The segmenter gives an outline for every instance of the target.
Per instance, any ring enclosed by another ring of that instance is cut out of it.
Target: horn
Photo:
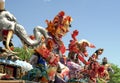
[[[5,45],[7,50],[11,53],[14,54],[18,54],[18,52],[13,52],[10,48],[9,46],[10,40],[11,39],[13,35],[13,31],[11,29],[8,33],[7,38],[6,45]]]
[[[0,10],[4,10],[5,8],[5,0],[0,0]]]

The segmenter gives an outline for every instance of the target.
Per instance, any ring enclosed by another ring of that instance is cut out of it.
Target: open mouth
[[[58,34],[58,37],[61,38],[63,37],[63,34]]]

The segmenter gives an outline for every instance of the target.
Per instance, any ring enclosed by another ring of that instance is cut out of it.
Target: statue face
[[[0,13],[0,30],[3,29],[15,31],[14,30],[16,22],[16,18],[9,12],[7,11],[3,11],[1,12]]]
[[[4,11],[0,11],[0,32],[3,32],[1,33],[0,34],[1,36],[2,34],[2,38],[0,35],[0,41],[4,40],[5,39],[6,42],[5,47],[10,50],[9,45],[10,40],[12,37],[15,27],[16,23],[16,19],[10,12],[3,10]],[[7,38],[4,38],[5,36]]]
[[[57,38],[61,38],[65,35],[66,35],[67,32],[69,32],[70,26],[70,21],[71,23],[70,18],[68,20],[68,17],[65,17],[65,19],[64,17],[61,23],[61,25],[60,23],[56,29],[55,27],[56,31],[55,29],[55,35]]]
[[[57,38],[62,38],[68,31],[67,32],[66,28],[62,27],[58,27],[56,30],[55,35]]]
[[[46,20],[48,26],[47,27],[48,32],[57,38],[62,38],[68,31],[69,33],[70,24],[72,20],[73,19],[69,16],[65,16],[64,14],[65,14],[63,11],[61,12],[57,15],[54,17],[53,21],[50,21]]]
[[[103,52],[104,51],[100,51],[99,50],[98,55],[101,55]]]

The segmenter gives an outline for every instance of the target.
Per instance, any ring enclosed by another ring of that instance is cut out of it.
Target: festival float
[[[20,24],[18,22],[14,15],[7,11],[4,6],[5,2],[4,0],[0,0],[0,40],[3,44],[4,47],[0,47],[0,83],[98,83],[98,81],[101,81],[101,83],[106,83],[108,82],[110,78],[109,76],[109,72],[115,72],[107,62],[107,58],[105,57],[103,58],[102,63],[98,62],[99,55],[103,54],[104,49],[102,48],[97,49],[90,57],[87,51],[87,47],[92,48],[96,48],[96,46],[87,40],[85,39],[81,39],[80,41],[75,37],[78,36],[79,32],[80,31],[76,30],[75,29],[71,35],[70,43],[69,41],[68,46],[66,48],[62,39],[66,34],[69,34],[70,26],[71,28],[72,17],[67,15],[64,11],[60,11],[54,18],[53,20],[46,20],[47,27],[45,28],[40,26],[36,26],[33,30],[34,34],[28,35],[24,27]],[[27,61],[22,59],[18,56],[19,52],[15,52],[14,50],[15,48],[13,40],[12,42],[13,36],[13,35],[17,35],[23,45],[25,51],[28,51],[29,48],[33,50],[33,52],[29,60]],[[68,51],[68,55],[64,55],[66,51]],[[88,60],[84,59],[88,56]]]

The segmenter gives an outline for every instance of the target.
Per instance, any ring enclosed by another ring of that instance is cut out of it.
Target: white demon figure
[[[42,27],[39,26],[35,27],[33,31],[34,31],[34,35],[35,39],[33,41],[29,36],[28,34],[27,36],[27,33],[22,25],[21,25],[17,22],[15,16],[14,18],[14,14],[13,16],[9,11],[5,10],[4,4],[4,0],[0,0],[0,41],[6,41],[5,46],[8,50],[11,50],[9,46],[11,38],[12,38],[13,34],[16,34],[20,39],[20,41],[21,39],[23,43],[29,46],[33,46],[32,47],[39,45],[41,41],[41,38],[40,38],[42,34],[44,37],[48,37],[47,34],[46,30]]]

